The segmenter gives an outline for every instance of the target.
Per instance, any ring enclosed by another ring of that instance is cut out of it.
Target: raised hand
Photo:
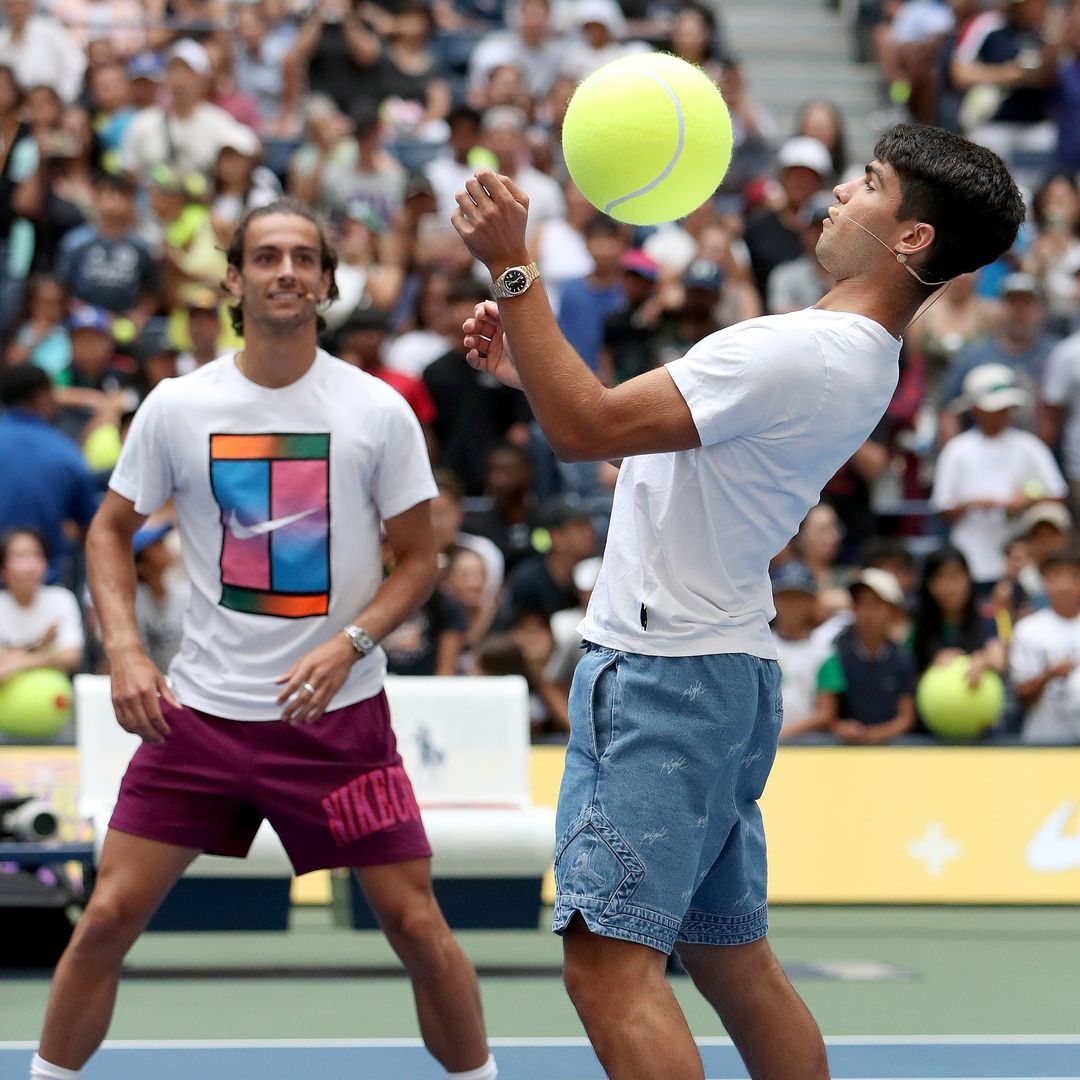
[[[530,260],[525,239],[528,204],[528,198],[509,178],[487,169],[482,169],[466,181],[465,188],[456,195],[458,208],[451,217],[452,223],[472,255],[484,263],[495,276],[508,266],[527,264]]]

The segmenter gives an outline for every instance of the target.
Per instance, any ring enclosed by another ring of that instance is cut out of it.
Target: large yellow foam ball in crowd
[[[121,450],[121,440],[117,425],[105,423],[94,429],[85,441],[83,448],[84,459],[92,472],[108,472],[117,464]]]
[[[687,216],[713,195],[727,171],[732,151],[732,128],[729,112],[717,86],[705,72],[677,57],[660,53],[641,53],[622,57],[599,68],[578,86],[567,108],[562,134],[564,157],[572,180],[593,205],[615,219],[637,225],[655,225]]]
[[[936,734],[949,740],[966,740],[975,738],[993,726],[1001,716],[1005,701],[1004,685],[997,673],[991,670],[984,672],[974,688],[968,681],[969,656],[960,656],[948,663],[931,666],[919,680],[916,690],[916,705],[925,725]]]
[[[53,668],[38,668],[17,673],[0,683],[0,733],[22,740],[49,741],[63,728],[72,715],[73,690],[71,681],[64,672]]]

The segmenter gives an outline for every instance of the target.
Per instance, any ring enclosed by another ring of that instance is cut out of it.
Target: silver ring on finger
[[[308,695],[313,696],[316,694],[316,687],[310,682],[306,681],[301,685],[301,689],[305,691]]]

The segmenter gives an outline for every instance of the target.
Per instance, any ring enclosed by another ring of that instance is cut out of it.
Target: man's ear
[[[242,275],[231,263],[227,268],[226,276],[224,284],[228,292],[236,299],[241,299],[243,291],[243,282]]]
[[[896,250],[898,255],[906,256],[902,261],[907,261],[913,257],[919,255],[926,254],[932,246],[936,236],[936,231],[932,225],[921,222],[916,222],[900,241]]]

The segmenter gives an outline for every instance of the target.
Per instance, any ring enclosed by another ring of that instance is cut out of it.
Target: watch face
[[[524,292],[528,285],[528,278],[522,269],[514,268],[507,271],[503,278],[503,286],[506,291],[512,294]]]

